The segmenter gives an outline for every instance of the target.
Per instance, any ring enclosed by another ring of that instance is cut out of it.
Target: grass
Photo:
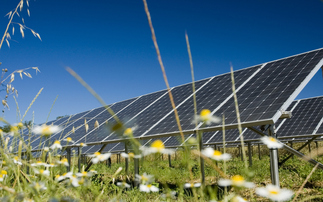
[[[253,182],[258,187],[263,187],[271,183],[269,153],[267,146],[262,146],[261,159],[258,159],[257,148],[253,153],[253,165],[248,167],[245,148],[241,151],[245,161],[242,161],[237,148],[226,148],[225,152],[230,154],[234,157],[228,162],[215,162],[199,151],[189,149],[191,145],[186,147],[172,156],[172,167],[168,165],[167,155],[161,156],[162,152],[171,153],[160,144],[155,142],[155,147],[146,148],[146,150],[155,153],[144,157],[140,162],[140,174],[146,173],[154,176],[154,179],[148,179],[139,186],[135,186],[134,162],[130,160],[128,172],[124,169],[124,162],[116,163],[116,155],[111,156],[114,163],[109,167],[103,162],[91,166],[98,174],[82,173],[77,172],[77,157],[72,157],[72,172],[68,173],[67,166],[57,164],[58,158],[55,154],[55,149],[47,151],[43,147],[42,156],[38,159],[32,158],[31,162],[21,155],[23,150],[32,151],[23,140],[22,135],[18,126],[11,126],[10,130],[17,141],[18,153],[9,152],[8,143],[1,131],[1,144],[0,151],[2,160],[0,164],[0,201],[7,201],[96,201],[198,201],[219,200],[228,201],[239,195],[251,201],[270,201],[256,195],[256,188],[247,189],[239,186],[218,187],[219,179],[240,175],[247,181]],[[298,199],[318,201],[323,195],[323,171],[319,169],[313,171],[313,166],[296,157],[289,160],[279,168],[280,180],[280,185],[295,192],[299,191]],[[66,69],[101,102],[118,123],[113,131],[130,143],[135,154],[145,153],[140,148],[140,143],[133,138],[131,128],[126,128],[114,113],[85,81],[81,78],[71,69]],[[178,114],[168,82],[146,1],[143,0],[156,51],[175,116],[179,131],[184,142],[184,138]],[[8,29],[14,16],[19,16],[19,12],[23,7],[24,0],[21,0],[14,11],[9,13],[9,23],[0,44],[0,49],[5,40],[9,46],[10,35]],[[194,99],[195,113],[196,125],[204,125],[214,120],[213,114],[205,108],[206,115],[197,115],[196,104]],[[16,74],[22,77],[22,73],[28,77],[32,76],[23,68],[10,74],[6,78],[2,77],[2,84],[6,81],[10,86],[7,91],[14,91],[11,86]],[[238,101],[235,95],[234,77],[232,72],[232,94],[235,99],[235,103],[238,121],[239,117]],[[192,58],[188,41],[188,36],[186,35],[187,44],[192,74],[193,91],[194,93],[194,79]],[[147,193],[143,192],[142,185],[146,186],[146,188],[157,187],[159,191]],[[117,182],[124,182],[130,184],[131,188],[124,188],[117,186]],[[18,23],[22,36],[24,36],[24,30],[28,27]],[[279,157],[282,159],[289,155],[282,150]],[[94,158],[104,161],[103,156],[98,153]],[[186,182],[197,187],[198,188],[185,188]],[[30,166],[38,160],[42,161],[41,165]],[[28,28],[34,35],[40,39],[39,34]],[[323,156],[318,156],[316,161],[322,161]],[[8,107],[6,100],[2,100],[3,105]],[[205,171],[205,185],[203,181],[203,171]],[[57,167],[49,167],[51,162]],[[46,152],[49,156],[45,163]],[[87,165],[82,165],[82,172]],[[240,144],[244,144],[242,136]],[[204,170],[202,169],[203,163],[205,161]],[[45,175],[44,170],[50,173]],[[45,130],[40,135],[44,136]],[[201,187],[197,184],[202,182]],[[48,125],[46,133],[48,136]],[[126,134],[127,129],[131,131]],[[238,122],[241,133],[241,126]],[[37,71],[39,68],[33,67]]]

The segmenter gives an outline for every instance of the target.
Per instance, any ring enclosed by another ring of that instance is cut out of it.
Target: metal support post
[[[172,167],[171,162],[171,154],[168,154],[169,167]]]
[[[258,148],[259,160],[261,160],[261,153],[260,148],[260,144],[258,144]]]
[[[125,174],[128,175],[128,169],[129,165],[127,164],[129,164],[128,159],[129,158],[125,158]],[[125,153],[128,154],[128,142],[126,141],[124,142],[125,146]]]
[[[252,143],[248,142],[248,149],[249,163],[249,167],[252,167],[252,151],[251,144]]]
[[[78,148],[78,172],[81,172],[81,160],[80,147],[76,147]]]
[[[205,177],[204,162],[204,158],[203,160],[202,156],[200,156],[200,164],[201,178],[201,182],[204,187],[205,181]],[[202,151],[203,147],[203,135],[201,131],[200,133],[198,133],[199,144],[199,148],[200,152]]]
[[[139,174],[139,159],[138,158],[134,158],[134,172],[135,176],[134,174],[135,178],[137,174],[138,176]],[[139,183],[136,179],[135,181],[135,186],[138,187],[139,185]]]
[[[311,153],[310,155],[311,151],[311,146],[312,145],[308,144],[309,154],[311,158]]]
[[[216,144],[214,146],[214,150],[218,150],[218,148]],[[215,161],[216,166],[218,166],[218,161]]]
[[[66,148],[67,156],[68,163],[69,165],[67,167],[67,172],[69,172],[71,168],[71,148]]]
[[[278,187],[280,186],[279,179],[278,160],[278,149],[276,148],[274,149],[270,149],[270,162],[271,176],[272,184],[278,186]],[[268,132],[269,136],[276,138],[276,134],[274,130],[274,125],[271,125],[269,128]]]

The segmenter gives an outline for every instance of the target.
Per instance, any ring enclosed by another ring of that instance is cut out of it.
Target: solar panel
[[[240,70],[235,71],[235,82],[240,111],[241,120],[244,127],[275,123],[279,118],[282,112],[286,110],[298,94],[319,69],[323,64],[323,49],[316,50],[270,62]],[[127,127],[138,126],[134,133],[134,137],[140,139],[148,139],[165,137],[179,134],[173,111],[166,91],[161,91],[116,103],[111,107],[117,115],[124,122],[128,123]],[[196,88],[196,98],[198,111],[205,109],[210,109],[212,113],[219,116],[225,114],[226,129],[237,128],[237,123],[234,102],[231,87],[231,74],[228,73],[195,82]],[[112,143],[122,141],[122,138],[108,130],[105,124],[106,119],[111,125],[114,121],[104,108],[98,108],[98,109],[78,114],[79,117],[74,118],[72,122],[67,124],[63,133],[58,133],[52,136],[51,140],[59,139],[65,136],[70,136],[75,141],[74,146],[83,141],[89,144],[95,144]],[[212,124],[201,128],[201,124],[196,127],[192,120],[194,116],[194,110],[192,88],[192,83],[178,86],[171,89],[181,122],[184,134],[191,135],[198,128],[210,133],[210,138],[218,137],[211,131],[221,130],[222,126],[218,124]],[[83,126],[85,117],[91,117],[88,123],[90,128],[86,134]],[[232,132],[228,132],[226,136],[230,139],[235,139],[238,137]],[[98,118],[101,122],[99,128],[94,128],[94,123]],[[176,139],[172,138],[168,140],[172,146]],[[33,148],[37,148],[38,142],[34,140]],[[74,133],[69,133],[73,127],[76,129]]]

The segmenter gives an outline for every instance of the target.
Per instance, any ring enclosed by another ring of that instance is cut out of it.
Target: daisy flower
[[[96,152],[92,155],[88,155],[89,157],[93,157],[91,161],[93,161],[91,162],[95,164],[98,163],[100,161],[104,161],[108,159],[109,157],[110,159],[111,153],[109,153],[101,154],[100,152]]]
[[[201,186],[201,183],[185,183],[184,186],[184,188],[191,188],[195,187],[196,188]]]
[[[203,149],[201,153],[206,156],[212,159],[219,161],[221,160],[226,161],[231,159],[231,155],[226,153],[223,153],[223,154],[219,151],[218,150],[214,150],[213,148],[208,147],[204,149]]]
[[[84,143],[81,143],[77,145],[81,147],[85,147],[88,146]]]
[[[232,177],[230,181],[230,179],[221,179],[218,181],[218,185],[225,187],[232,185],[232,186],[241,187],[252,188],[256,185],[254,183],[250,182],[246,182],[244,178],[243,177],[239,175],[236,175]]]
[[[150,192],[157,192],[159,191],[159,187],[158,189],[157,187],[150,184],[146,185],[142,184],[140,184],[139,189],[140,191],[149,193]]]
[[[137,159],[142,157],[142,155],[135,155],[135,154],[131,152],[127,154],[127,153],[122,152],[121,155],[122,157],[127,158],[132,158],[130,159],[135,158]]]
[[[36,170],[35,168],[34,172],[37,174],[46,175],[44,176],[49,176],[50,174],[49,170],[42,170],[44,169]]]
[[[44,166],[47,164],[42,162],[42,161],[37,161],[36,163],[32,163],[31,166],[35,167],[36,166]]]
[[[125,182],[117,182],[117,186],[124,188],[130,188],[131,186]]]
[[[66,137],[68,138],[62,139],[65,141],[69,143],[69,142],[74,143],[74,142],[71,137]]]
[[[7,175],[7,171],[3,170],[2,169],[0,176],[0,182],[3,182],[4,179]]]
[[[123,137],[133,137],[133,130],[134,132],[137,128],[137,126],[133,126],[135,127],[128,128],[125,130],[123,135],[125,136]]]
[[[44,182],[32,182],[31,187],[35,189],[37,192],[42,191],[47,189],[47,187],[46,187]]]
[[[63,158],[62,160],[56,162],[59,164],[62,164],[66,166],[70,166],[69,165],[67,158]]]
[[[221,118],[212,115],[210,110],[206,109],[203,109],[200,113],[200,115],[196,115],[194,119],[194,123],[198,124],[198,123],[202,122],[206,124],[207,125],[209,125],[213,123],[219,123],[221,122]]]
[[[276,201],[286,201],[290,200],[293,195],[293,191],[284,188],[282,189],[277,186],[270,184],[269,183],[266,187],[256,188],[256,194],[263,197],[268,198],[271,200]]]
[[[62,149],[62,147],[60,143],[60,141],[56,140],[52,146],[50,148],[53,150],[58,149]]]
[[[136,174],[135,179],[137,181],[143,184],[147,184],[146,183],[148,184],[154,181],[154,177],[153,175],[149,175],[145,173],[142,175],[140,175]]]
[[[53,134],[58,132],[60,129],[60,127],[58,126],[53,125],[49,125],[43,124],[44,125],[34,127],[32,131],[33,133],[43,135],[41,136],[45,136],[47,137]]]
[[[283,147],[283,144],[276,139],[272,137],[264,136],[260,139],[264,144],[266,144],[268,148],[272,149],[281,148]]]
[[[79,177],[90,177],[94,175],[94,173],[92,172],[88,172],[84,171],[80,173],[76,173],[76,176]]]
[[[174,153],[174,150],[170,149],[166,149],[162,141],[160,140],[155,140],[151,145],[150,147],[143,147],[139,148],[141,149],[144,156],[154,153],[172,154]]]
[[[14,157],[13,161],[15,164],[22,165],[22,164],[19,160],[17,156],[15,157]]]

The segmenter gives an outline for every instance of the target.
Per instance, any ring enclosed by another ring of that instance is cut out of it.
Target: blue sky
[[[13,84],[19,92],[18,101],[22,115],[38,91],[43,87],[43,91],[31,108],[25,120],[30,120],[34,111],[35,123],[44,123],[57,94],[58,98],[50,115],[49,121],[59,116],[73,114],[101,106],[99,102],[76,81],[64,68],[68,66],[75,70],[108,104],[164,89],[166,88],[158,62],[142,0],[120,0],[116,1],[104,0],[59,0],[51,1],[31,0],[29,9],[31,16],[27,17],[26,6],[20,15],[25,18],[25,24],[40,34],[42,41],[34,37],[30,32],[25,31],[25,39],[21,37],[17,27],[9,48],[4,44],[0,51],[1,68],[6,68],[11,72],[17,69],[36,66],[42,71],[36,75],[34,71],[29,71],[33,77],[21,79],[17,77]],[[323,47],[323,28],[321,19],[323,19],[323,2],[319,0],[252,0],[248,1],[228,0],[224,1],[206,0],[202,1],[194,0],[161,1],[147,0],[164,64],[170,85],[175,86],[191,82],[191,77],[184,32],[188,32],[193,59],[196,80],[228,72],[231,62],[235,70]],[[321,70],[311,81],[297,98],[304,98],[323,95]],[[4,16],[18,4],[18,0],[1,0],[0,16]],[[5,111],[4,116],[11,123],[17,122],[15,101],[10,98],[8,103],[11,109]],[[8,18],[0,17],[0,33],[4,33]],[[20,18],[15,18],[14,22],[21,22]],[[3,100],[4,92],[0,96]]]

